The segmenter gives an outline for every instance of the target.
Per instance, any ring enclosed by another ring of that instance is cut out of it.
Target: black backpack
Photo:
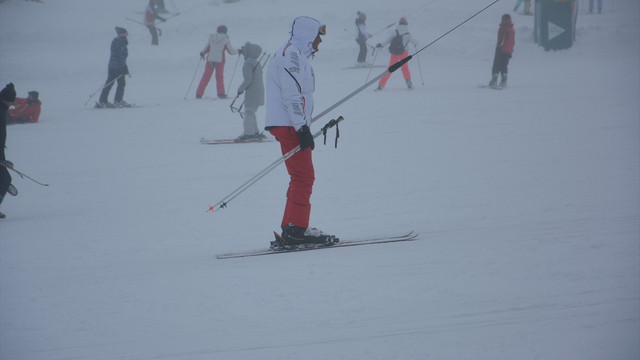
[[[403,41],[403,35],[408,34],[408,32],[404,34],[400,35],[398,31],[399,30],[396,30],[396,34],[391,41],[389,47],[389,52],[392,54],[397,55],[401,55],[405,52],[405,47]]]

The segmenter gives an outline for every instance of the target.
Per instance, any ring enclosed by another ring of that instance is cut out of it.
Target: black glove
[[[377,43],[376,46],[377,48],[381,48],[382,46],[382,44],[381,43]]]
[[[314,139],[312,134],[308,125],[303,125],[297,132],[300,144],[300,149],[303,150],[307,148],[311,148],[312,151],[315,147]]]
[[[5,160],[4,163],[11,167],[14,167],[14,165],[11,161],[7,160]]]
[[[205,58],[204,54],[202,53],[204,52],[201,52],[199,53],[202,60],[206,59]]]
[[[237,96],[239,96],[244,92],[242,90],[238,90],[237,92]]]

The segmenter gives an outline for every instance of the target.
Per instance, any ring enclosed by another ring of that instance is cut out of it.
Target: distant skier
[[[243,81],[237,91],[239,97],[244,92],[244,121],[243,123],[244,131],[242,135],[236,139],[241,140],[248,140],[265,138],[265,136],[259,132],[256,116],[256,112],[259,106],[264,105],[265,97],[265,92],[263,80],[263,72],[259,59],[262,49],[259,45],[247,42],[240,52],[244,55],[245,59],[243,66]]]
[[[196,98],[201,98],[204,94],[206,88],[215,69],[215,74],[217,89],[217,96],[220,98],[227,98],[224,86],[224,79],[225,51],[231,55],[235,55],[239,52],[233,47],[227,34],[228,30],[225,25],[219,25],[216,33],[210,35],[207,45],[200,53],[201,58],[204,59],[207,53],[205,69],[198,87],[196,91]]]
[[[532,15],[531,8],[531,0],[524,0],[525,4],[524,9],[524,14],[527,15]],[[517,13],[518,9],[522,3],[524,1],[522,0],[517,0],[513,11]]]
[[[16,98],[16,92],[13,83],[8,83],[0,92],[0,161],[7,163],[12,166],[11,162],[7,161],[5,155],[5,148],[7,132],[6,128],[8,116],[8,108],[12,105]],[[11,181],[12,179],[7,168],[0,165],[0,204],[1,204],[6,194],[12,186]],[[5,214],[0,211],[0,219],[5,218]]]
[[[155,27],[155,20],[157,19],[163,22],[167,20],[166,19],[158,15],[157,5],[156,0],[150,0],[145,10],[144,23],[149,30],[152,37],[152,45],[158,45],[159,41],[158,42],[158,37],[160,30]]]
[[[95,108],[101,108],[130,107],[131,105],[124,101],[123,98],[126,82],[124,76],[130,73],[126,62],[128,55],[128,42],[127,38],[128,34],[126,29],[116,26],[115,28],[117,35],[111,42],[110,53],[110,57],[108,65],[108,77],[104,86],[98,104],[97,102]],[[117,82],[117,86],[113,104],[108,102],[108,96],[114,82]]]
[[[389,66],[403,59],[408,56],[407,44],[411,43],[416,47],[418,44],[417,40],[408,32],[408,22],[406,18],[402,17],[393,33],[383,42],[376,44],[377,48],[381,48],[389,44],[389,51],[391,54],[389,64]],[[409,89],[413,88],[411,80],[411,75],[408,64],[408,63],[403,64],[401,68],[403,76]],[[389,73],[380,80],[376,90],[382,90],[386,84],[392,73]]]
[[[28,91],[28,98],[16,98],[12,108],[9,108],[10,122],[15,123],[34,123],[38,121],[41,110],[41,102],[39,99],[39,93],[36,91]]]
[[[315,77],[309,58],[319,49],[319,45],[322,41],[321,36],[326,34],[326,27],[313,18],[302,16],[295,18],[291,27],[291,36],[287,42],[278,49],[267,70],[267,92],[265,128],[280,142],[281,152],[285,154],[299,146],[300,150],[290,157],[285,162],[290,179],[284,213],[281,224],[282,236],[272,243],[273,248],[309,243],[332,244],[336,238],[309,226],[311,207],[310,199],[315,178],[312,154],[315,144],[310,128],[314,103]]]
[[[366,24],[366,16],[363,12],[358,11],[356,20],[355,18],[356,32],[356,41],[359,46],[359,51],[356,64],[357,67],[365,67],[371,65],[366,63],[367,50],[367,40],[373,36],[367,31]]]
[[[506,88],[507,84],[508,68],[508,64],[512,54],[515,43],[515,32],[510,14],[503,14],[501,20],[497,37],[497,42],[492,69],[492,78],[489,84],[490,87],[497,88]],[[497,83],[499,75],[501,75],[501,81],[499,85]]]

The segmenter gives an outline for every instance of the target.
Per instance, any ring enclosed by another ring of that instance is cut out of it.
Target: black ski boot
[[[327,234],[315,228],[307,228],[307,229],[290,224],[286,226],[282,227],[282,235],[275,234],[277,239],[271,243],[271,249],[293,249],[297,247],[318,246],[330,246],[339,242],[339,239],[333,235]]]

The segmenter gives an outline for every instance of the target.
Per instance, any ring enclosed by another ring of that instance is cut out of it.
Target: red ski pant
[[[225,94],[224,83],[224,62],[213,62],[207,61],[205,66],[205,70],[203,74],[198,87],[196,91],[196,96],[203,96],[206,88],[215,69],[215,76],[217,88],[217,94]]]
[[[311,208],[310,199],[315,178],[314,169],[312,159],[312,150],[309,147],[296,153],[284,162],[290,177],[290,181],[287,193],[287,199],[281,226],[285,226],[291,224],[304,228],[309,227],[309,221]],[[272,135],[280,142],[282,154],[286,154],[300,144],[296,131],[293,127],[276,127],[269,130]]]
[[[408,51],[407,50],[401,55],[391,54],[389,65],[390,66],[408,56]],[[401,66],[401,70],[403,74],[404,80],[408,80],[412,77],[409,69],[408,62],[407,62]],[[379,82],[379,86],[383,87],[385,86],[392,73],[387,73]]]

